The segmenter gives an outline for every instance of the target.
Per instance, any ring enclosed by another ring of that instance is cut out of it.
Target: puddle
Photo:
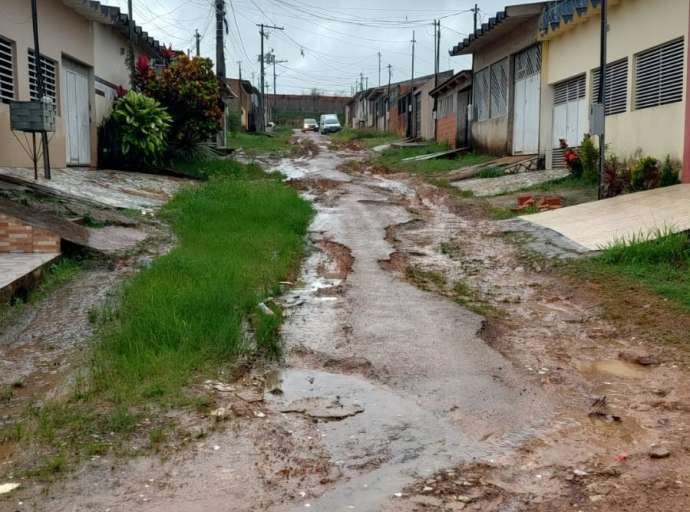
[[[604,375],[622,378],[635,379],[643,378],[648,375],[648,371],[638,365],[619,360],[603,360],[590,363],[578,365],[578,369],[585,374]]]

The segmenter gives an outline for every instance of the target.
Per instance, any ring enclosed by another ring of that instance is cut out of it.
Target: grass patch
[[[179,241],[179,246],[133,278],[123,289],[121,303],[114,322],[105,328],[95,349],[94,385],[116,403],[159,402],[174,402],[192,376],[230,362],[240,353],[257,348],[263,352],[278,352],[276,325],[255,324],[259,347],[247,346],[243,322],[255,315],[257,304],[267,297],[279,293],[279,281],[286,279],[296,268],[304,248],[304,237],[312,211],[311,206],[294,191],[272,177],[256,177],[252,166],[238,173],[237,164],[228,164],[228,174],[221,177],[218,172],[206,185],[180,191],[165,208],[162,215],[169,220]]]
[[[268,134],[244,132],[240,131],[231,133],[228,137],[228,147],[242,150],[250,157],[255,157],[259,155],[268,154],[276,156],[280,156],[288,153],[290,149],[290,143],[293,133],[292,129],[285,127],[276,127],[272,132]]]
[[[386,150],[379,156],[375,159],[374,163],[385,167],[395,171],[403,171],[415,174],[430,174],[441,173],[460,169],[466,167],[483,163],[492,159],[493,157],[485,155],[470,153],[458,156],[454,158],[442,158],[420,161],[405,161],[403,159],[445,151],[449,149],[448,145],[441,144],[430,144],[425,146],[415,147],[393,148]]]
[[[401,139],[397,134],[382,132],[371,129],[355,129],[346,127],[331,136],[331,140],[337,144],[342,145],[356,141],[360,143],[367,148],[371,148]]]
[[[498,167],[491,167],[484,169],[482,169],[478,175],[479,178],[495,178],[505,176],[505,169]]]
[[[444,288],[446,284],[446,278],[442,272],[426,270],[414,265],[408,265],[405,270],[405,275],[407,279],[421,289],[428,291],[437,291]]]
[[[651,240],[638,236],[618,242],[607,248],[598,256],[590,260],[577,263],[584,270],[615,273],[642,284],[646,288],[681,305],[690,311],[690,236],[686,233],[673,234],[666,231],[658,234],[658,238]]]
[[[539,192],[556,193],[576,189],[591,191],[595,199],[596,197],[597,187],[597,183],[581,177],[579,179],[571,175],[565,177],[549,181],[520,189],[518,192]]]

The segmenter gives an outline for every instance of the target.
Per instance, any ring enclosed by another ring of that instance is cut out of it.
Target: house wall
[[[127,63],[127,54],[128,42],[124,36],[111,26],[103,25],[99,23],[93,23],[94,37],[94,56],[95,62],[94,66],[95,82],[95,125],[100,125],[105,118],[110,115],[113,101],[116,97],[116,90],[118,86],[126,89],[130,88],[130,78]],[[135,48],[135,59],[143,52]]]
[[[622,158],[629,157],[639,150],[657,158],[663,158],[667,155],[679,160],[683,158],[683,130],[685,115],[685,101],[667,105],[633,111],[634,64],[634,54],[685,35],[686,54],[688,46],[688,2],[684,0],[625,0],[611,3],[609,11],[608,63],[628,56],[628,105],[626,113],[606,116],[606,142],[611,152]],[[544,42],[542,77],[542,118],[540,138],[540,151],[547,156],[547,166],[551,166],[553,139],[553,85],[560,81],[587,72],[587,102],[592,102],[592,70],[599,67],[600,11],[590,11],[584,20],[569,24],[553,35],[552,39]],[[687,87],[687,66],[684,80]]]
[[[431,79],[417,89],[421,95],[421,124],[420,137],[426,140],[434,140],[434,129],[433,108],[434,102],[433,97],[428,93],[435,88],[434,80]]]
[[[450,147],[454,149],[457,148],[457,115],[454,111],[437,120],[437,130],[436,141],[439,143],[448,143]]]
[[[686,69],[686,79],[685,124],[684,136],[685,136],[682,180],[686,183],[690,183],[690,101],[687,100],[690,98],[690,81],[687,77],[687,74],[690,70],[690,52],[687,52],[688,57],[688,61]],[[688,34],[690,34],[690,13],[689,11],[688,24]]]
[[[480,121],[475,119],[470,126],[471,141],[475,150],[491,154],[500,155],[510,154],[512,150],[512,127],[514,86],[513,63],[511,58],[509,64],[509,75],[507,93],[507,101],[508,107],[505,115]],[[527,48],[536,43],[538,32],[538,20],[533,18],[518,25],[510,32],[473,54],[473,73],[475,74],[488,66]]]
[[[93,24],[67,7],[60,0],[38,0],[39,26],[41,53],[57,62],[57,72],[58,78],[57,91],[58,103],[56,125],[56,132],[50,135],[50,155],[52,167],[64,167],[66,163],[66,151],[64,109],[65,96],[62,91],[63,67],[63,58],[70,58],[89,68],[90,72],[90,101],[91,111],[95,112],[95,101],[93,91],[93,67],[94,63]],[[23,0],[2,0],[2,16],[0,16],[0,35],[14,42],[15,48],[15,68],[17,92],[16,100],[29,101],[28,49],[33,47],[30,2]],[[0,166],[28,167],[32,165],[31,160],[10,131],[9,104],[0,103]],[[91,120],[91,161],[95,164],[97,151],[96,138],[96,124]]]
[[[59,253],[61,239],[56,235],[46,230],[34,227],[14,217],[0,213],[0,253]]]

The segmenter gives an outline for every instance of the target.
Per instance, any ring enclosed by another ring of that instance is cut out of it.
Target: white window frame
[[[681,37],[634,55],[634,81],[633,104],[635,111],[684,101],[684,76],[686,64],[685,40]]]
[[[59,85],[58,62],[51,58],[41,54],[40,59],[44,74],[44,83],[46,95],[52,99],[57,108],[59,104]],[[35,65],[34,50],[30,47],[27,51],[27,59],[29,75],[30,100],[38,100],[37,81],[31,77],[31,74],[36,72]]]
[[[629,60],[626,56],[625,58],[606,64],[606,96],[605,100],[606,108],[606,116],[614,115],[624,113],[628,111],[628,88]],[[597,103],[599,91],[599,68],[595,68],[591,73],[592,92],[591,103]]]
[[[0,103],[8,103],[17,98],[16,48],[15,43],[11,40],[0,35],[0,62],[2,62],[3,66],[0,76]]]

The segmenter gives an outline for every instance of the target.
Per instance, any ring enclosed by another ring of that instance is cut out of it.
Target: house
[[[469,143],[468,116],[471,97],[472,77],[472,70],[463,70],[444,81],[430,91],[430,96],[436,100],[437,109],[436,120],[436,143],[446,143],[453,149],[468,147]]]
[[[689,133],[684,127],[687,119],[688,25],[690,15],[688,2],[677,0],[609,0],[606,81],[606,143],[609,151],[622,160],[639,153],[662,159],[668,155],[681,162]],[[572,146],[577,146],[589,130],[589,105],[597,101],[599,88],[600,2],[588,0],[570,2],[561,0],[545,9],[540,22],[539,37],[543,46],[540,151],[546,155],[547,167],[563,165],[558,141],[563,138]],[[690,181],[687,170],[684,179]]]
[[[120,10],[91,0],[39,0],[38,5],[41,52],[40,60],[44,71],[47,95],[56,105],[56,132],[50,135],[50,154],[52,167],[79,166],[95,166],[97,157],[97,124],[108,114],[117,86],[128,87],[129,73],[125,65],[128,19]],[[23,134],[17,134],[19,141],[10,130],[9,103],[14,100],[26,101],[37,98],[31,17],[31,3],[24,0],[3,0],[0,21],[0,166],[15,167],[29,167],[33,163],[24,148]],[[156,57],[162,49],[161,45],[150,37],[139,27],[135,27],[137,53]]]
[[[521,154],[536,154],[539,150],[539,135],[542,49],[539,39],[539,25],[544,9],[550,2],[538,2],[507,7],[490,19],[451,50],[451,56],[473,55],[473,86],[470,134],[472,147],[478,151],[498,155]],[[573,56],[569,56],[564,64],[568,64]]]
[[[256,117],[259,107],[259,90],[255,87],[247,80],[243,80],[232,78],[228,78],[226,82],[235,95],[235,99],[230,104],[230,111],[239,115],[241,128],[247,131],[256,131]]]

